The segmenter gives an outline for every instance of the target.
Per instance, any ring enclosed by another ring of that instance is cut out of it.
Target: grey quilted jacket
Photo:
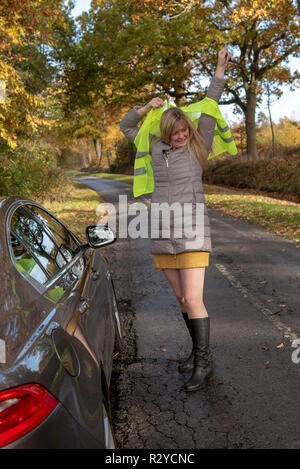
[[[150,153],[152,158],[155,186],[151,201],[151,253],[156,254],[176,254],[184,252],[201,251],[212,251],[210,225],[202,184],[202,168],[195,156],[189,151],[187,146],[173,150],[170,144],[150,135]],[[134,107],[121,121],[120,127],[125,136],[133,142],[139,130],[138,123],[142,118]],[[203,113],[199,120],[199,129],[204,139],[207,150],[210,150],[214,135],[215,119]],[[214,76],[208,89],[206,96],[218,102],[224,88],[225,80]]]

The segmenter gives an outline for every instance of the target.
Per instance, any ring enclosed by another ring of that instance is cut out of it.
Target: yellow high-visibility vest
[[[135,198],[143,194],[152,193],[154,190],[154,180],[151,155],[149,153],[149,134],[160,137],[160,120],[164,111],[174,106],[169,103],[164,103],[163,107],[156,109],[151,109],[141,127],[134,141],[137,151],[134,166],[134,174],[133,193]],[[199,102],[188,105],[180,108],[189,118],[197,129],[200,116],[202,113],[210,115],[216,119],[216,123],[211,151],[208,157],[210,159],[224,152],[228,152],[232,155],[237,155],[237,149],[230,130],[220,111],[218,104],[215,100],[207,97]]]

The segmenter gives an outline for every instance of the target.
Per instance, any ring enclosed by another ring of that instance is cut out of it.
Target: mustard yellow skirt
[[[165,269],[169,268],[174,269],[179,269],[201,267],[209,267],[209,256],[210,252],[202,251],[195,251],[193,252],[187,252],[176,254],[176,258],[174,254],[154,254],[153,257],[154,265],[155,269]]]

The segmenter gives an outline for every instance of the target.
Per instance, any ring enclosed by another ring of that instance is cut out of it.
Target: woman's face
[[[172,134],[170,140],[170,144],[172,145],[172,149],[180,148],[185,146],[188,142],[189,136],[189,129],[187,125],[183,122],[178,122],[175,126]]]

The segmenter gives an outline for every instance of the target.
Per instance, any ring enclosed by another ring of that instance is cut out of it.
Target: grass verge
[[[254,194],[245,190],[239,190],[218,186],[204,184],[204,191],[207,205],[213,208],[221,210],[231,215],[262,226],[279,235],[300,243],[300,204],[284,200],[277,199],[259,194]]]
[[[43,200],[42,205],[50,211],[62,221],[66,224],[66,225],[82,242],[86,242],[85,229],[88,225],[96,224],[98,219],[96,212],[97,207],[101,200],[97,193],[84,185],[66,178],[64,186],[64,191],[62,195],[59,199],[53,201],[49,199]]]

